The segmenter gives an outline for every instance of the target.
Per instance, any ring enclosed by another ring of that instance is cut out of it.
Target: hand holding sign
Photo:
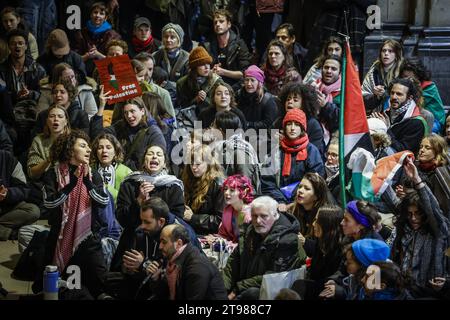
[[[112,104],[130,99],[142,95],[142,92],[133,69],[128,55],[120,55],[122,56],[108,57],[104,59],[94,61],[98,69],[101,83],[104,87],[105,94],[104,95],[106,99],[105,103]],[[100,105],[102,102],[100,99]]]

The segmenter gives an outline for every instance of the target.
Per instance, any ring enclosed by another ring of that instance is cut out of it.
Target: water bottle
[[[45,268],[43,280],[43,284],[44,300],[58,300],[58,285],[59,273],[57,269],[57,266],[49,265],[45,267]]]

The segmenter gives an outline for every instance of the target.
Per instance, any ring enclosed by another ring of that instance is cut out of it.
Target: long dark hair
[[[406,227],[409,226],[409,217],[408,208],[411,206],[416,206],[421,215],[421,226],[420,230],[423,232],[433,234],[431,227],[429,223],[421,200],[418,192],[412,189],[408,189],[405,197],[401,203],[399,207],[400,213],[395,220],[394,225],[395,225],[397,234],[393,246],[392,255],[393,261],[399,262],[403,257],[403,253],[401,240],[405,236],[406,232]]]
[[[302,179],[307,179],[311,184],[313,188],[315,196],[317,197],[313,210],[315,212],[324,205],[331,204],[329,197],[328,197],[330,193],[327,185],[325,180],[320,175],[316,173],[309,172],[304,175]],[[295,202],[293,211],[293,215],[299,220],[300,224],[300,232],[305,235],[312,235],[312,229],[307,231],[307,219],[306,215],[308,214],[302,206]]]
[[[316,222],[320,227],[322,231],[322,236],[318,239],[318,243],[321,250],[323,254],[333,253],[340,249],[341,242],[343,237],[343,233],[340,224],[343,218],[343,210],[339,206],[331,205],[320,207],[316,216]]]

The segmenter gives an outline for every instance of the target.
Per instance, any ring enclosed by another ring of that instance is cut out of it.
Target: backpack
[[[22,100],[15,105],[13,109],[16,126],[18,129],[27,130],[31,130],[35,126],[37,117],[37,102],[33,100]]]
[[[20,257],[13,271],[12,276],[14,278],[26,281],[34,281],[37,273],[42,271],[44,257],[45,251],[45,244],[49,233],[50,232],[46,230],[40,232],[38,231],[34,232],[33,236],[28,246],[24,251]]]

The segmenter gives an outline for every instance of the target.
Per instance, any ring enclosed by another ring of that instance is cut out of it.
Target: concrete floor
[[[28,294],[32,293],[31,288],[32,282],[16,280],[11,277],[11,274],[20,256],[17,241],[0,241],[0,281],[2,284],[4,289],[12,293],[21,294]]]
[[[31,289],[32,282],[13,279],[11,276],[11,274],[15,267],[20,256],[18,245],[18,241],[0,241],[0,281],[3,286],[3,288],[14,295],[29,294],[33,293]],[[35,224],[44,225],[48,222],[45,220],[40,220]]]

